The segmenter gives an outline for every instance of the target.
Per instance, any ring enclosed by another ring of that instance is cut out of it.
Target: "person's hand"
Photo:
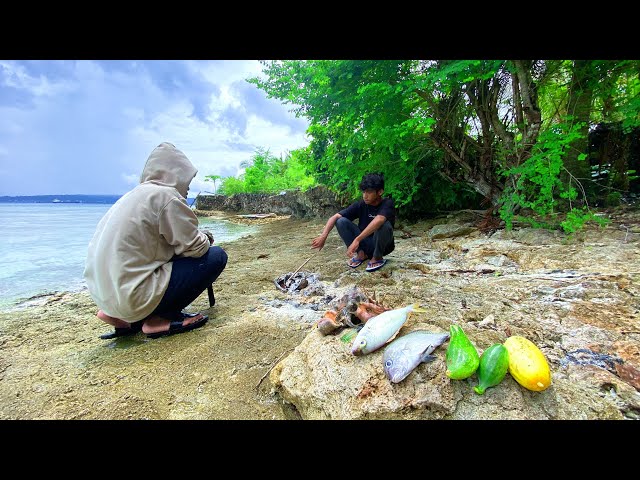
[[[360,241],[356,239],[354,239],[354,240],[350,245],[347,250],[347,256],[350,257],[354,257],[357,252],[359,247]]]
[[[203,233],[207,236],[209,240],[211,245],[213,245],[214,241],[214,238],[212,233],[208,230],[203,230]]]
[[[320,251],[323,247],[327,238],[321,235],[312,240],[311,246],[313,249],[317,249],[316,248]]]

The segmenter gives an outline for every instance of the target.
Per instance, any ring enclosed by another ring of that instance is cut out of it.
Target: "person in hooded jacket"
[[[183,332],[200,327],[207,322],[208,316],[201,313],[187,313],[182,310],[195,300],[223,271],[227,262],[227,254],[220,246],[213,246],[213,234],[198,229],[198,219],[186,201],[190,183],[195,177],[197,170],[184,153],[168,142],[163,142],[152,151],[146,162],[138,185],[115,202],[100,221],[89,244],[84,273],[89,292],[99,309],[97,315],[100,320],[113,326],[115,330],[100,337],[106,339],[142,332],[151,338]]]

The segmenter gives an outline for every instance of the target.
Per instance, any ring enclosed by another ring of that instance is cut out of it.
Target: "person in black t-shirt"
[[[331,230],[336,226],[339,234],[347,247],[347,255],[350,259],[347,264],[352,268],[356,268],[366,260],[371,259],[367,264],[366,271],[371,272],[379,269],[385,265],[386,261],[383,257],[393,251],[395,247],[393,233],[396,216],[394,201],[390,198],[383,198],[384,186],[384,178],[382,174],[372,173],[363,176],[359,186],[362,193],[363,199],[352,204],[329,218],[321,234],[312,241],[311,248],[322,249]],[[358,218],[358,224],[353,223]]]

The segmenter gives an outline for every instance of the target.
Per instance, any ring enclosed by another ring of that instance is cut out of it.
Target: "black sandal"
[[[209,319],[208,315],[202,315],[202,318],[192,323],[187,325],[183,325],[184,320],[187,318],[194,317],[202,314],[199,313],[191,313],[181,312],[183,319],[175,321],[171,321],[169,325],[169,329],[161,332],[147,334],[147,338],[153,338],[153,339],[174,334],[181,333],[195,329],[200,327],[204,325]]]
[[[137,333],[142,330],[143,321],[132,322],[130,327],[121,327],[123,328],[114,327],[114,331],[106,334],[100,335],[99,339],[111,339],[119,337],[132,335]]]

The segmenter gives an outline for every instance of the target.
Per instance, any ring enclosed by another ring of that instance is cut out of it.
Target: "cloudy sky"
[[[266,97],[265,93],[244,80],[262,73],[259,61],[239,60],[199,61],[123,61],[58,60],[32,61],[0,60],[0,195],[81,194],[123,194],[136,185],[149,153],[162,141],[169,141],[181,149],[198,169],[198,174],[190,186],[190,197],[201,191],[213,191],[213,183],[203,181],[206,175],[232,176],[239,172],[239,163],[252,157],[259,146],[278,156],[309,144],[305,133],[308,123],[290,112],[291,106]]]

